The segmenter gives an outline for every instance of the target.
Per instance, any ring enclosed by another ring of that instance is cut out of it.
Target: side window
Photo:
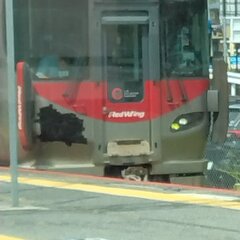
[[[39,79],[52,78],[62,79],[73,78],[82,79],[87,77],[88,68],[87,64],[88,54],[88,13],[87,9],[88,5],[88,0],[72,0],[71,4],[65,0],[50,0],[32,1],[30,5],[28,0],[19,0],[14,2],[14,9],[15,37],[16,41],[15,44],[16,62],[22,61],[26,61],[36,75]]]

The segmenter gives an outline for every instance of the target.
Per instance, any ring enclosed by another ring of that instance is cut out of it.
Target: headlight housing
[[[189,129],[199,124],[202,120],[204,116],[204,113],[202,112],[193,112],[195,113],[191,113],[183,114],[179,116],[171,123],[170,128],[172,132],[176,132],[184,130]]]

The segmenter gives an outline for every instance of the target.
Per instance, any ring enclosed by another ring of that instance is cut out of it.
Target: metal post
[[[7,62],[8,84],[8,98],[9,120],[9,136],[10,158],[11,184],[12,184],[11,192],[12,198],[12,206],[17,208],[19,204],[18,183],[18,142],[17,119],[17,101],[16,93],[17,93],[15,77],[15,71],[14,48],[14,34],[13,11],[13,0],[5,0],[6,22],[6,32],[7,54]]]
[[[224,53],[223,51],[224,59],[224,61],[227,62],[227,49],[226,34],[226,19],[227,18],[223,17],[223,49]]]
[[[226,35],[226,0],[223,0],[223,53],[224,61],[227,62],[227,55],[228,57],[227,50]]]

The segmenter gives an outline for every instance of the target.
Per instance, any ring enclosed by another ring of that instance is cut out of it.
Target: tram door
[[[101,142],[102,152],[110,156],[136,156],[150,154],[152,143],[151,137],[153,132],[151,120],[151,104],[149,100],[150,90],[149,81],[159,80],[159,49],[158,5],[154,4],[154,1],[146,1],[146,4],[133,3],[127,4],[125,0],[123,4],[112,4],[108,3],[96,4],[94,14],[95,21],[92,22],[95,37],[90,48],[94,49],[91,55],[95,56],[95,63],[92,74],[97,79],[104,82],[103,91],[103,103],[102,108],[103,118],[102,125],[97,124],[98,134],[102,135],[95,137]]]

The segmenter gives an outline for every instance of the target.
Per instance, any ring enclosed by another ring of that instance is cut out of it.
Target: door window
[[[143,97],[143,86],[144,82],[143,75],[144,68],[143,59],[143,48],[148,48],[143,43],[143,35],[146,34],[147,27],[145,25],[135,24],[116,24],[112,25],[108,25],[104,26],[104,52],[105,50],[104,57],[105,58],[104,65],[104,77],[108,82],[108,98],[113,102],[132,102],[141,101]]]

